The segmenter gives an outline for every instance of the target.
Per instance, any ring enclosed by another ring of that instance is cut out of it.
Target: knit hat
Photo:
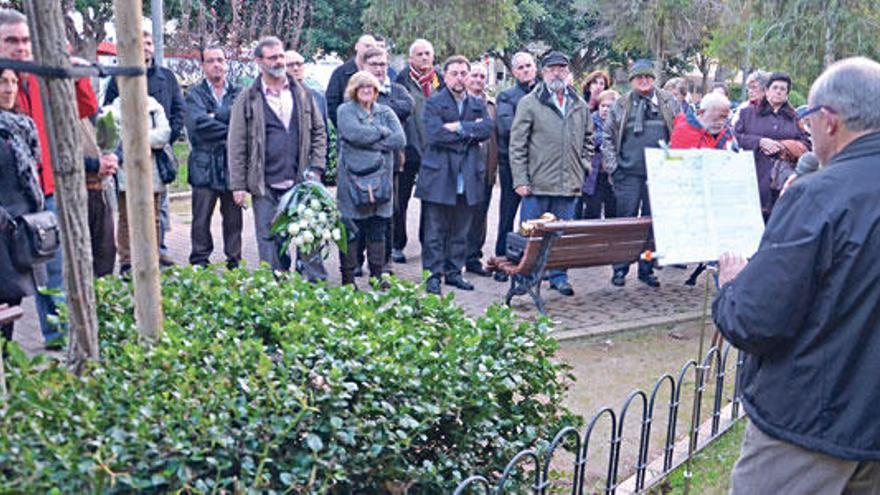
[[[652,61],[647,59],[639,59],[634,62],[629,72],[628,78],[630,81],[635,78],[642,75],[651,77],[656,78]]]

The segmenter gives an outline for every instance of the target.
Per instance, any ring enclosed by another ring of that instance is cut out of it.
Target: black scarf
[[[38,137],[34,122],[29,116],[8,111],[0,111],[0,138],[5,139],[12,149],[15,160],[18,179],[21,186],[31,200],[37,211],[42,211],[44,207],[44,196],[39,183],[37,165],[41,155]]]

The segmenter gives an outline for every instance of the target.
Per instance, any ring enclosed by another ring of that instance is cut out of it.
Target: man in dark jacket
[[[202,69],[205,77],[188,91],[185,99],[187,106],[186,126],[191,145],[191,151],[188,161],[188,181],[192,188],[191,252],[189,259],[191,264],[204,266],[208,264],[213,248],[213,241],[211,233],[211,219],[218,200],[222,219],[222,229],[227,268],[237,267],[241,259],[242,245],[242,211],[233,201],[231,192],[228,187],[227,174],[226,145],[231,107],[241,88],[226,79],[227,69],[225,54],[220,46],[210,46],[201,51]]]
[[[355,46],[355,56],[350,59],[334,70],[328,83],[325,94],[326,98],[329,117],[335,128],[337,123],[337,119],[336,112],[338,108],[345,100],[345,90],[351,76],[358,71],[363,69],[363,56],[366,51],[376,46],[376,42],[372,35],[365,34],[357,39]]]
[[[158,101],[163,108],[171,129],[169,143],[173,146],[183,131],[185,120],[185,113],[186,109],[181,91],[175,75],[170,69],[155,65],[153,56],[154,52],[153,38],[150,24],[144,23],[143,40],[145,62],[147,69],[147,85],[148,95]],[[172,265],[173,261],[165,254],[164,234],[170,227],[170,218],[168,212],[167,191],[160,195],[160,263],[164,266]],[[109,105],[120,95],[115,77],[111,79],[105,91],[104,105]]]
[[[273,270],[289,271],[292,261],[288,253],[279,253],[282,239],[271,232],[271,224],[281,197],[297,183],[307,179],[320,180],[325,168],[327,138],[322,117],[315,101],[298,81],[287,75],[285,69],[283,43],[277,38],[269,36],[261,39],[254,50],[254,57],[260,67],[261,75],[255,82],[241,92],[233,104],[230,120],[227,144],[229,176],[229,186],[233,193],[233,200],[240,206],[244,205],[247,193],[253,195],[254,221],[260,260],[269,264]],[[310,280],[327,279],[320,253],[313,253],[309,259],[297,261],[297,270]]]
[[[398,203],[394,213],[393,224],[394,239],[392,253],[392,258],[395,263],[405,263],[406,259],[403,252],[408,240],[407,233],[407,208],[421,163],[426,144],[425,131],[422,118],[426,100],[442,88],[444,83],[439,67],[434,65],[434,50],[431,43],[423,39],[416,39],[409,48],[409,66],[399,73],[396,82],[405,87],[414,101],[413,113],[404,126],[407,141],[403,171],[398,176]],[[420,239],[422,231],[422,222],[420,221]]]
[[[780,199],[771,216],[758,251],[747,263],[741,256],[728,253],[720,257],[719,290],[713,305],[713,320],[726,339],[747,353],[741,376],[742,402],[749,419],[740,457],[732,473],[731,493],[877,493],[880,483],[880,425],[876,408],[880,400],[880,266],[875,259],[880,250],[880,197],[876,192],[880,179],[880,113],[875,105],[864,104],[880,100],[880,64],[863,57],[837,62],[815,81],[810,92],[808,118],[816,154],[824,169],[796,181]]]
[[[658,148],[661,140],[668,143],[674,126],[674,120],[682,108],[673,95],[654,87],[655,76],[652,61],[643,59],[635,62],[630,70],[629,79],[633,89],[617,101],[612,109],[605,126],[602,151],[604,167],[613,181],[618,204],[617,213],[619,217],[650,216],[651,210],[648,195],[644,148]],[[651,287],[659,287],[660,283],[654,275],[652,261],[640,260],[638,267],[638,279]],[[616,286],[624,286],[630,263],[614,264],[612,282]]]
[[[441,291],[440,278],[445,275],[446,284],[465,290],[473,290],[473,286],[463,278],[461,273],[467,254],[467,237],[472,215],[471,210],[483,201],[485,196],[485,164],[480,157],[480,143],[490,138],[494,124],[481,100],[467,94],[465,85],[470,69],[470,62],[464,56],[452,56],[443,64],[448,86],[427,100],[423,117],[427,143],[415,195],[421,199],[424,216],[424,240],[422,246],[422,267],[431,273],[426,286],[427,292],[439,295]]]
[[[527,52],[518,52],[512,58],[512,72],[517,82],[513,87],[507,89],[499,94],[496,101],[497,107],[498,167],[500,190],[499,217],[495,252],[496,256],[506,256],[506,244],[508,232],[512,232],[521,197],[513,191],[513,180],[510,168],[509,153],[510,133],[517,106],[520,100],[534,89],[536,83],[537,67],[533,56]],[[499,282],[507,281],[507,274],[496,270],[494,277]]]

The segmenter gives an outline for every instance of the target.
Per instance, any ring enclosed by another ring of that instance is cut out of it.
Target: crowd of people
[[[528,51],[512,57],[514,84],[493,98],[488,92],[486,67],[456,54],[438,66],[431,42],[418,38],[409,48],[407,69],[394,73],[382,37],[362,35],[355,44],[355,56],[336,69],[324,94],[304,85],[304,57],[270,35],[259,40],[253,54],[260,76],[246,88],[227,78],[224,47],[210,44],[199,51],[204,78],[183,95],[174,73],[154,63],[151,31],[144,30],[144,43],[158,251],[163,265],[173,262],[164,254],[163,235],[168,225],[166,185],[174,173],[172,145],[185,132],[191,144],[187,175],[192,188],[191,265],[207,265],[214,248],[210,225],[218,201],[227,268],[241,264],[243,208],[252,203],[259,259],[279,271],[295,269],[312,281],[328,277],[319,254],[281,252],[283,240],[270,229],[280,199],[299,182],[322,179],[326,169],[330,124],[336,129],[338,165],[337,203],[349,233],[347,250],[340,250],[341,282],[352,285],[366,267],[375,279],[406,260],[408,205],[412,196],[422,201],[418,232],[427,293],[440,294],[444,283],[462,290],[474,289],[464,275],[490,276],[483,262],[490,200],[497,180],[501,192],[494,255],[503,257],[518,214],[522,222],[549,213],[560,219],[650,216],[644,149],[656,147],[721,149],[753,153],[767,232],[751,261],[726,253],[719,261],[720,288],[713,309],[716,326],[729,341],[749,353],[742,372],[743,405],[750,419],[741,457],[733,473],[733,493],[784,492],[875,493],[880,485],[880,430],[873,408],[878,399],[880,273],[871,259],[880,249],[880,166],[879,63],[866,59],[847,59],[831,66],[812,86],[808,107],[798,111],[788,101],[793,82],[786,74],[757,71],[747,77],[748,101],[733,109],[723,86],[693,102],[682,78],[670,80],[660,90],[652,61],[636,60],[628,70],[629,91],[619,94],[608,72],[594,71],[577,90],[566,54],[551,50],[538,63]],[[21,262],[15,233],[22,217],[55,209],[52,160],[37,80],[31,75],[3,69],[0,73],[0,303],[19,304],[24,297],[36,294],[41,329],[48,347],[58,346],[63,330],[52,323],[58,295],[37,294],[37,286],[61,289],[61,250],[45,263]],[[131,270],[122,150],[99,147],[93,120],[100,109],[88,78],[75,83],[95,275]],[[13,9],[0,10],[0,58],[30,60],[30,35],[25,17]],[[564,270],[547,273],[549,286],[567,297],[575,294]],[[103,102],[124,126],[116,82],[110,81]],[[638,261],[638,280],[650,287],[659,287],[651,260]],[[610,283],[624,286],[630,266],[614,265]],[[115,225],[108,195],[111,181],[117,184],[118,219]],[[11,339],[12,325],[6,325],[2,337]],[[801,181],[820,166],[825,170]]]
[[[563,220],[651,215],[643,151],[664,142],[676,147],[754,150],[762,204],[767,215],[799,157],[810,149],[809,137],[787,99],[792,83],[786,75],[757,72],[748,77],[749,103],[737,110],[735,127],[731,126],[731,104],[722,91],[712,91],[697,103],[688,101],[689,93],[683,79],[672,79],[660,90],[651,60],[635,60],[628,72],[629,91],[619,95],[608,72],[596,69],[577,90],[567,55],[553,50],[538,61],[525,50],[512,56],[513,84],[493,97],[489,91],[486,65],[455,55],[439,66],[431,42],[421,38],[409,45],[407,69],[396,74],[382,37],[366,34],[357,39],[354,56],[334,70],[325,93],[305,85],[305,58],[270,35],[259,40],[252,54],[260,75],[245,88],[228,77],[225,48],[212,43],[199,50],[203,78],[183,93],[173,72],[154,63],[152,31],[145,23],[143,35],[147,75],[149,128],[159,262],[170,266],[163,237],[169,226],[167,187],[174,165],[173,143],[185,135],[191,147],[187,162],[192,211],[190,264],[206,266],[214,250],[211,220],[218,203],[222,222],[223,251],[228,269],[239,266],[242,256],[243,208],[252,203],[259,258],[277,271],[295,269],[311,281],[328,278],[319,253],[281,253],[283,239],[271,229],[280,198],[298,182],[323,178],[330,147],[330,125],[336,130],[338,207],[349,231],[349,249],[339,255],[342,283],[351,284],[368,269],[373,278],[392,271],[393,263],[406,263],[408,207],[413,196],[422,202],[418,228],[422,268],[430,273],[425,290],[440,295],[442,283],[464,290],[474,289],[465,273],[506,281],[507,274],[487,271],[484,254],[507,255],[507,236],[515,230],[515,219],[532,220],[548,212]],[[131,268],[125,172],[121,149],[103,150],[96,146],[93,122],[100,106],[87,78],[75,83],[84,150],[95,275],[126,274]],[[40,156],[34,160],[45,209],[54,210],[52,170],[38,86],[33,76],[12,74],[20,80],[13,112],[33,119]],[[23,15],[8,8],[0,13],[0,52],[9,59],[31,59],[28,25]],[[38,294],[41,328],[48,345],[62,334],[52,323],[55,299]],[[500,192],[494,253],[484,253],[490,201],[497,180]],[[61,252],[37,271],[40,285],[61,289]],[[109,80],[101,103],[124,125],[117,82]],[[548,273],[549,286],[567,297],[575,294],[564,270]],[[638,279],[650,287],[659,287],[651,260],[638,261]],[[629,265],[614,265],[610,283],[624,286]],[[119,207],[115,215],[109,196],[114,194]]]

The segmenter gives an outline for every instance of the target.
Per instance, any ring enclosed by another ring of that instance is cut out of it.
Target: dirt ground
[[[592,341],[565,341],[556,355],[558,359],[570,365],[577,379],[571,388],[567,404],[573,412],[582,416],[587,424],[596,413],[604,407],[611,407],[617,416],[630,392],[638,389],[645,392],[649,401],[655,383],[665,373],[672,375],[676,381],[685,363],[697,358],[700,332],[700,322],[691,322],[679,325],[656,327],[638,333],[614,336]],[[610,422],[606,416],[598,423],[590,441],[587,461],[585,493],[600,492],[607,472],[610,437]],[[636,398],[625,417],[617,481],[622,481],[634,473],[639,446],[640,424],[643,412],[641,399]],[[670,386],[665,382],[657,396],[652,424],[647,463],[662,455],[669,415]],[[682,389],[675,436],[679,440],[687,435],[693,405],[694,387],[694,374],[692,369],[687,375]],[[558,479],[554,493],[564,493],[570,490],[570,474],[572,470],[573,456],[566,453],[554,455],[552,478]],[[713,365],[701,403],[701,422],[710,418],[715,395],[715,368]],[[724,383],[722,408],[732,398],[736,351],[731,350],[725,366],[727,373]],[[707,354],[715,329],[709,324],[706,329],[703,357]],[[581,430],[582,438],[586,429],[585,425]]]

